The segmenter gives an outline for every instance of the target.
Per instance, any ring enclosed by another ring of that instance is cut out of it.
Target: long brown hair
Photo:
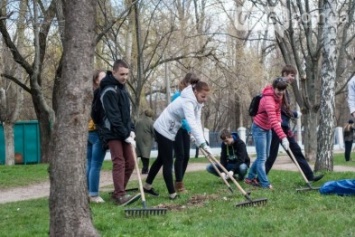
[[[92,80],[93,84],[93,89],[95,89],[99,87],[99,82],[98,84],[97,80],[101,72],[104,72],[105,74],[105,70],[99,69],[98,69],[94,71],[93,76],[93,82]]]
[[[187,87],[187,86],[191,84],[194,84],[199,80],[195,73],[190,72],[188,73],[187,73],[183,79],[179,82],[179,86],[178,86],[180,91],[181,91]]]
[[[199,92],[204,91],[209,92],[210,90],[210,89],[209,85],[205,82],[198,79],[196,83],[191,83],[192,85],[193,90]]]

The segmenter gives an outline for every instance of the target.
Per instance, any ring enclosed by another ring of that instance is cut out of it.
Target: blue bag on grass
[[[327,182],[320,187],[319,191],[320,193],[325,195],[328,194],[336,194],[342,196],[355,195],[355,179],[343,179],[345,180],[329,181]]]

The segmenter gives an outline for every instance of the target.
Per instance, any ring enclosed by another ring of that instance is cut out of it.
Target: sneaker
[[[154,188],[149,189],[143,188],[144,192],[150,194],[154,196],[159,196],[159,192],[158,194],[154,189]]]
[[[169,199],[171,200],[175,200],[179,198],[179,195],[177,194],[174,196],[170,196],[169,194]]]
[[[314,176],[312,180],[309,181],[312,181],[317,182],[318,181],[324,177],[324,174],[320,174],[315,176]]]
[[[104,203],[105,201],[99,196],[90,196],[89,198],[89,202],[92,203]]]
[[[244,179],[244,183],[254,186],[260,186],[260,185],[256,178],[252,179],[246,178]]]
[[[133,203],[138,200],[141,196],[141,194],[137,194],[133,196],[129,194],[126,194],[122,196],[117,198],[116,199],[117,204],[121,206],[125,206]]]

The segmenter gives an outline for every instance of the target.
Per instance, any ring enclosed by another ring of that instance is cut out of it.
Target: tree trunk
[[[15,164],[14,153],[14,138],[13,127],[13,123],[4,122],[3,125],[4,130],[5,142],[6,147],[5,149],[6,165],[13,165]]]
[[[318,143],[317,158],[315,166],[316,171],[322,170],[333,171],[333,165],[332,159],[333,155],[334,135],[335,96],[335,86],[337,58],[337,36],[336,13],[336,7],[337,1],[333,0],[324,0],[324,15],[327,16],[324,20],[324,34],[322,35],[324,48],[322,53],[323,57],[321,73],[321,94],[320,115],[320,119],[318,133]]]
[[[55,95],[56,120],[53,129],[52,138],[50,144],[50,196],[49,200],[50,214],[50,236],[99,236],[93,225],[88,200],[85,170],[87,135],[87,124],[89,115],[92,90],[91,73],[93,69],[94,50],[95,18],[95,8],[96,0],[78,0],[76,1],[65,1],[64,9],[65,23],[65,37],[63,49],[63,59],[62,76],[57,82],[54,89]]]

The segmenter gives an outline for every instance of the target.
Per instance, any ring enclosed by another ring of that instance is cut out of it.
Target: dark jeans
[[[107,143],[111,154],[111,158],[113,165],[112,171],[112,175],[114,187],[113,197],[116,198],[125,195],[125,189],[134,169],[135,166],[133,154],[132,145],[120,140],[111,140]]]
[[[190,156],[190,137],[188,133],[185,129],[180,128],[177,133],[174,143],[175,161],[174,165],[175,175],[176,182],[180,182],[183,181],[183,178],[186,171]]]
[[[352,148],[353,141],[347,141],[343,142],[345,143],[345,159],[346,161],[350,161],[351,152]]]
[[[290,145],[290,149],[292,152],[301,169],[307,178],[309,180],[313,180],[313,172],[306,160],[304,156],[300,147],[293,137],[287,136]],[[272,130],[272,138],[270,148],[270,153],[265,165],[266,174],[268,174],[272,167],[277,157],[279,148],[280,140],[276,133]],[[287,134],[288,134],[288,129],[282,127],[283,131]],[[289,153],[287,151],[287,154],[291,157]]]
[[[161,167],[163,166],[163,176],[166,186],[168,190],[169,194],[171,194],[175,193],[175,189],[174,187],[172,174],[173,156],[173,141],[170,140],[166,138],[159,133],[155,130],[156,141],[158,146],[158,155],[151,167],[146,180],[146,183],[151,184],[152,184]]]

